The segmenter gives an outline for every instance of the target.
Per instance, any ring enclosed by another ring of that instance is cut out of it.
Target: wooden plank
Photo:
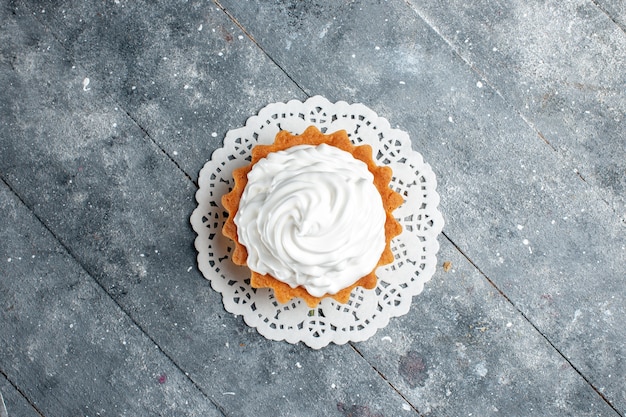
[[[582,181],[565,158],[548,145],[498,90],[492,89],[444,39],[406,4],[389,2],[382,8],[373,2],[326,5],[298,3],[286,8],[260,3],[222,1],[227,10],[259,44],[304,90],[348,101],[362,101],[410,133],[415,145],[438,174],[447,234],[574,367],[622,413],[626,411],[626,381],[614,377],[626,373],[626,330],[618,325],[626,319],[626,311],[620,300],[626,296],[624,287],[626,244],[621,221],[603,200],[605,190],[588,181]],[[581,128],[598,130],[607,129],[608,147],[619,155],[619,128],[611,119],[597,118],[596,125],[582,120]],[[606,83],[617,83],[623,75],[608,71]],[[597,56],[601,61],[610,60],[615,45]],[[610,168],[616,156],[604,162],[598,158],[598,167]],[[554,114],[553,124],[559,125],[561,116]],[[562,103],[568,112],[573,111],[568,102]],[[554,63],[567,67],[569,60]],[[601,19],[599,30],[607,29]]]
[[[4,376],[0,374],[0,393],[4,402],[5,407],[9,416],[10,417],[16,416],[31,417],[42,417],[37,411],[27,400]]]
[[[4,183],[0,181],[0,214],[4,224],[0,231],[0,345],[0,368],[43,415],[177,415],[184,409],[186,415],[205,416],[222,416],[219,411],[119,308],[15,196]],[[23,415],[17,411],[26,407],[12,393],[10,399],[15,409],[10,415]]]
[[[10,64],[2,62],[0,77],[5,86],[0,106],[3,122],[0,127],[1,176],[79,263],[182,371],[227,415],[289,416],[303,413],[328,416],[361,412],[410,415],[416,412],[349,346],[334,346],[319,352],[302,346],[268,341],[244,324],[242,319],[225,313],[220,298],[194,268],[196,254],[192,245],[194,235],[187,221],[194,207],[194,185],[179,168],[129,116],[123,107],[95,82],[86,83],[87,74],[79,62],[74,62],[29,11],[18,9],[3,16],[2,38],[10,41],[2,47],[4,56],[12,57]],[[124,366],[123,347],[104,358],[108,363],[84,367],[88,369],[101,366],[112,371]],[[84,381],[84,390],[92,390],[93,401],[97,401],[97,382]],[[142,35],[149,39],[158,32],[162,22],[158,21]],[[36,384],[37,376],[25,373],[19,384]],[[78,398],[64,398],[67,409],[84,403]],[[230,100],[246,101],[248,96],[237,96],[233,91]],[[288,79],[282,75],[274,84],[289,84]],[[100,323],[107,314],[97,313],[94,318]],[[63,338],[75,334],[66,327]],[[174,53],[173,46],[165,45],[165,50]],[[119,340],[119,331],[110,330]],[[53,336],[45,333],[43,341]],[[169,120],[179,118],[175,112]],[[28,393],[38,399],[39,393]]]

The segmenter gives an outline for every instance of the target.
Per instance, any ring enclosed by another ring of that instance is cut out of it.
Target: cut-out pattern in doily
[[[303,342],[316,350],[331,343],[341,344],[365,340],[387,324],[390,318],[407,314],[413,297],[421,292],[424,285],[435,272],[438,246],[437,238],[443,227],[443,219],[437,207],[439,203],[434,173],[419,153],[413,150],[407,133],[390,127],[389,122],[362,104],[332,103],[319,95],[302,102],[294,100],[287,103],[273,103],[262,109],[257,116],[249,117],[245,126],[228,132],[224,140],[224,146],[216,150],[200,172],[196,198],[198,205],[190,219],[197,236],[195,246],[198,252],[198,267],[215,290],[222,294],[225,309],[233,314],[242,315],[246,323],[255,328],[267,338],[292,343]],[[309,308],[303,300],[295,299],[285,305],[276,302],[270,289],[251,289],[248,268],[233,265],[230,257],[234,244],[222,235],[221,230],[227,215],[221,204],[221,197],[233,188],[232,170],[250,163],[251,148],[257,144],[270,144],[279,130],[287,130],[294,134],[301,134],[309,125],[314,125],[325,133],[345,129],[354,144],[370,144],[377,164],[391,166],[394,174],[390,186],[404,197],[405,203],[393,212],[403,228],[403,232],[390,242],[395,258],[394,262],[377,269],[378,283],[374,290],[354,289],[347,304],[341,304],[331,299],[324,299],[316,308]]]

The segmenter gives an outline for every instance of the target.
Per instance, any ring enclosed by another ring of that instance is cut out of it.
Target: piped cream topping
[[[349,153],[329,145],[323,144],[317,146],[301,145],[272,153],[257,162],[248,174],[248,182],[245,188],[234,220],[240,243],[246,247],[248,254],[247,263],[250,269],[260,274],[269,274],[292,287],[303,286],[314,297],[333,294],[353,284],[375,268],[386,245],[384,228],[386,217],[381,197],[373,182],[373,176],[365,163],[355,158]]]

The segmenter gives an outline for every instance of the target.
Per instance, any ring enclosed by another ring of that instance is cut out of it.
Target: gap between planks
[[[625,417],[599,389],[573,364],[570,360],[535,324],[495,283],[492,279],[490,279],[472,259],[444,232],[442,232],[442,236],[451,243],[454,247],[479,273],[515,310],[525,321],[529,323],[532,327],[569,365],[598,395],[615,413],[621,417]]]
[[[274,57],[270,55],[252,35],[234,16],[234,15],[227,10],[218,0],[213,0],[217,7],[240,29],[251,41],[284,75],[288,77],[289,80],[293,82],[295,86],[299,89],[309,98],[311,97],[310,92],[306,91],[274,58]]]
[[[26,395],[8,376],[4,371],[0,369],[0,376],[4,377],[7,381],[20,395],[32,408],[36,413],[42,417],[46,417],[39,409]],[[0,179],[4,183],[8,186],[4,180]],[[0,395],[0,400],[2,400],[2,395]],[[6,402],[5,405],[6,407]]]
[[[614,16],[604,7],[596,0],[590,0],[591,2],[614,23],[618,26],[623,33],[626,34],[626,27],[618,21],[618,19]]]
[[[405,395],[390,382],[381,371],[380,371],[369,361],[365,357],[358,349],[353,342],[349,342],[349,346],[380,376],[383,380],[385,382],[406,402],[414,411],[418,413],[420,417],[425,417],[412,402],[408,400]]]

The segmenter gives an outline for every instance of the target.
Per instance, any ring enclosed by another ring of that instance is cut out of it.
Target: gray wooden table
[[[9,416],[440,416],[626,416],[626,4],[621,0],[432,2],[423,0],[305,2],[301,1],[65,1],[6,0],[0,8],[0,388]],[[198,271],[189,217],[194,208],[198,172],[227,133],[269,103],[320,94],[332,101],[362,102],[411,135],[413,146],[436,171],[445,224],[439,258],[452,264],[447,272],[440,266],[407,315],[393,320],[368,341],[313,350],[303,345],[269,341],[224,309],[220,297]]]

